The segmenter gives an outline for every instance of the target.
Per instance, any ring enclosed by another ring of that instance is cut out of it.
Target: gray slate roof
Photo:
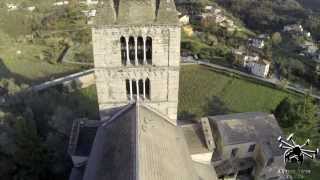
[[[263,147],[265,147],[265,153],[275,155],[281,155],[282,151],[277,147],[277,140],[278,136],[283,135],[283,133],[278,124],[274,116],[271,114],[256,112],[250,112],[248,113],[242,113],[227,115],[215,116],[209,117],[209,121],[215,126],[218,131],[224,145],[232,145],[246,143],[251,142],[255,142],[259,144]]]
[[[198,180],[199,178],[193,165],[182,131],[174,125],[169,122],[169,119],[150,108],[144,105],[130,104],[114,116],[113,116],[109,122],[102,125],[98,130],[88,162],[86,171],[84,175],[84,180],[139,180]]]
[[[178,16],[175,5],[174,0],[104,0],[104,3],[99,5],[99,6],[95,20],[95,25],[99,26],[100,25],[134,25],[157,24],[165,24],[178,25]]]

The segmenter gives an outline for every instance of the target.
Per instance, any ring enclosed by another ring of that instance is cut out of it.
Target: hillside
[[[246,25],[253,30],[259,32],[268,33],[282,30],[284,25],[300,23],[309,30],[318,39],[320,38],[320,34],[318,30],[320,26],[320,22],[314,20],[320,17],[311,11],[305,8],[311,6],[316,7],[319,1],[311,0],[305,1],[301,4],[297,0],[276,0],[272,1],[268,0],[217,0],[218,4],[224,7],[229,11],[236,16],[241,18]]]
[[[312,9],[312,10],[320,12],[320,1],[318,0],[297,0],[300,4],[306,8]]]

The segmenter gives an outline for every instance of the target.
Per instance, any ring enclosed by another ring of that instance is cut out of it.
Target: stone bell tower
[[[179,78],[180,52],[180,28],[176,10],[174,0],[107,0],[99,7],[98,12],[92,32],[96,81],[99,106],[101,119],[105,119],[125,105],[133,101],[139,101],[168,116],[176,125],[178,100]]]

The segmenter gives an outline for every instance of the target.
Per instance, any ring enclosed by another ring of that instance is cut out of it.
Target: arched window
[[[138,62],[141,66],[143,64],[144,50],[143,39],[140,35],[137,39],[137,52]]]
[[[126,79],[126,93],[129,100],[130,98],[130,83],[129,79]]]
[[[145,88],[146,98],[149,99],[150,99],[150,91],[151,87],[149,78],[147,78],[145,82]]]
[[[139,90],[139,95],[142,96],[143,96],[144,92],[143,81],[141,78],[138,82]]]
[[[136,82],[137,84],[136,80],[132,80],[132,93],[135,97],[137,94],[137,85]]]
[[[122,36],[120,39],[121,49],[121,57],[122,65],[126,65],[127,55],[127,51],[126,53],[127,48],[126,45],[126,41],[125,37]]]
[[[148,36],[146,40],[146,56],[147,64],[152,64],[152,38]]]
[[[133,66],[135,63],[135,42],[134,37],[130,36],[129,39],[129,56],[130,62]]]

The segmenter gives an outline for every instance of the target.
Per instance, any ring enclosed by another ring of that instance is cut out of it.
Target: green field
[[[182,66],[181,69],[179,93],[179,118],[185,118],[186,116],[195,117],[200,117],[208,115],[212,115],[229,113],[248,112],[258,111],[267,112],[274,110],[281,100],[289,96],[296,98],[297,95],[287,93],[287,92],[279,90],[269,87],[253,83],[246,80],[237,78],[238,77],[227,76],[202,66],[192,65]]]
[[[57,11],[50,5],[55,1],[53,0],[46,0],[40,3],[36,3],[38,9],[33,12],[29,12],[24,8],[30,5],[35,5],[35,3],[27,0],[13,1],[19,4],[21,8],[15,11],[7,11],[5,3],[0,3],[0,78],[14,78],[18,83],[35,84],[47,80],[63,76],[72,73],[80,71],[82,68],[77,65],[53,64],[58,57],[54,57],[44,60],[45,52],[51,52],[55,55],[62,52],[62,50],[54,51],[53,47],[57,46],[59,40],[65,38],[60,34],[50,34],[50,39],[47,33],[46,38],[32,38],[31,34],[32,34],[34,26],[41,24],[43,18]],[[50,44],[47,43],[51,40]]]
[[[11,44],[11,46],[7,47],[0,46],[0,78],[14,78],[17,82],[31,84],[58,77],[75,72],[82,70],[79,66],[73,66],[62,64],[50,64],[49,62],[38,59],[40,54],[44,48],[42,46],[18,44]],[[21,51],[21,54],[17,54],[17,51]]]

